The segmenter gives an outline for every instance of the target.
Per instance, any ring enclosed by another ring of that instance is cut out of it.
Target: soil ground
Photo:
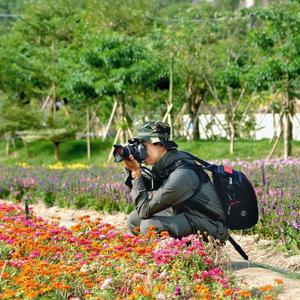
[[[233,237],[245,251],[249,257],[249,262],[244,260],[240,256],[228,241],[223,249],[225,255],[229,260],[229,266],[232,270],[234,275],[247,287],[257,287],[269,284],[275,285],[275,279],[282,279],[284,283],[282,291],[277,299],[284,300],[300,300],[300,280],[292,279],[287,278],[284,274],[256,266],[254,262],[266,264],[289,271],[300,273],[300,254],[291,256],[278,250],[272,241],[263,240],[254,235],[245,236],[232,234]],[[93,219],[100,217],[104,223],[108,223],[117,227],[115,228],[126,230],[126,214],[122,213],[111,214],[101,213],[94,211],[82,210],[66,209],[55,207],[48,208],[42,203],[31,206],[32,211],[37,215],[49,220],[58,221],[61,226],[69,227],[79,222],[79,218],[85,215],[89,215]]]

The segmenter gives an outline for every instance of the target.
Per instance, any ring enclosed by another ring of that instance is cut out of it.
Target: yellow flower
[[[59,161],[60,162],[54,163],[56,164],[50,165],[47,167],[50,169],[57,170],[64,169],[63,163]]]
[[[48,165],[49,170],[50,169],[58,170],[67,169],[87,169],[91,167],[82,163],[65,164],[59,161],[60,162],[54,163],[56,164]]]
[[[25,168],[29,168],[29,164],[25,162],[21,162],[16,164],[19,166]]]
[[[69,164],[65,166],[67,169],[87,169],[91,167],[82,163],[72,163],[74,164]]]

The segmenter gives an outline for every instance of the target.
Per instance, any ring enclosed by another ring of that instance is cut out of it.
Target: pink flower
[[[223,273],[221,269],[219,268],[215,268],[210,270],[204,271],[202,272],[201,275],[204,279],[209,278],[213,279],[214,280],[220,279],[219,278]]]
[[[175,289],[174,294],[174,296],[178,296],[181,295],[181,291],[180,287],[177,286]]]
[[[40,252],[36,250],[34,251],[30,254],[28,258],[31,259],[33,259],[39,256],[40,254]]]
[[[78,253],[74,255],[74,259],[80,259],[84,256],[83,255],[82,253]]]

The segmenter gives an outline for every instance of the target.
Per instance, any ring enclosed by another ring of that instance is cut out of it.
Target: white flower
[[[100,289],[103,290],[107,288],[110,284],[112,282],[112,278],[111,277],[107,277],[109,278],[106,278],[102,284],[100,285]]]

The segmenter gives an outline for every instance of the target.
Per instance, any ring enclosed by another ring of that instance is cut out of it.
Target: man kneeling
[[[167,124],[160,122],[148,122],[141,127],[137,136],[129,141],[130,144],[141,144],[145,152],[145,157],[142,162],[148,165],[152,165],[151,173],[146,171],[151,171],[141,166],[141,161],[136,160],[133,154],[124,160],[125,167],[128,172],[128,176],[126,182],[131,189],[131,196],[134,202],[135,208],[129,215],[127,223],[130,230],[136,235],[135,227],[139,227],[142,234],[146,234],[147,230],[154,226],[157,231],[168,231],[171,236],[179,238],[190,234],[206,232],[213,237],[224,241],[228,239],[228,229],[222,224],[225,218],[221,202],[208,176],[195,161],[192,160],[188,153],[181,152],[177,150],[178,146],[175,142],[170,140],[170,128]]]

